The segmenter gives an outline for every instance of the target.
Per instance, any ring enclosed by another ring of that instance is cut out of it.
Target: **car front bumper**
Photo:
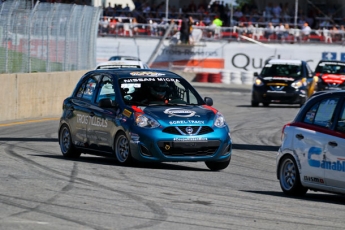
[[[226,161],[230,159],[232,150],[232,143],[228,128],[215,128],[214,132],[202,135],[180,135],[164,133],[161,128],[149,129],[145,129],[134,126],[128,134],[130,139],[130,146],[132,157],[139,161],[150,162],[179,162],[216,161]]]
[[[252,101],[258,102],[261,103],[284,104],[303,104],[306,100],[306,93],[305,89],[297,89],[290,87],[284,91],[275,91],[267,89],[265,86],[253,86],[252,95]]]

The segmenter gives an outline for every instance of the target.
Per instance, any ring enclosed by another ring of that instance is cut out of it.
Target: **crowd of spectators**
[[[254,28],[265,28],[262,37],[269,40],[273,33],[277,39],[286,38],[292,33],[287,31],[293,28],[300,30],[301,36],[305,35],[316,34],[320,31],[329,30],[331,34],[341,34],[340,39],[344,37],[344,32],[345,18],[337,8],[337,6],[329,6],[322,11],[314,5],[306,12],[299,8],[296,19],[294,5],[289,1],[284,4],[269,2],[263,9],[259,9],[256,4],[245,4],[232,8],[227,4],[222,1],[214,1],[212,5],[208,5],[209,0],[191,0],[188,5],[183,5],[180,9],[173,5],[169,5],[168,10],[168,16],[169,20],[182,20],[186,14],[192,18],[195,26],[211,26],[220,21],[223,28],[228,27],[236,28],[237,32],[250,36],[254,36]],[[131,23],[134,18],[134,23],[143,24],[149,24],[166,25],[166,1],[164,0],[160,3],[151,5],[145,0],[133,0],[135,8],[131,10],[129,6],[115,5],[108,4],[103,10],[103,19],[100,24],[102,28],[112,28],[111,24],[116,24],[115,18],[131,18]],[[137,34],[139,29],[134,29],[131,33]],[[157,30],[156,34],[160,36],[162,32]]]

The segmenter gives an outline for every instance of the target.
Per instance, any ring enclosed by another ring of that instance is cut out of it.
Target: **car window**
[[[95,91],[99,77],[100,76],[96,75],[88,78],[79,88],[77,92],[76,97],[81,98],[88,101],[91,101]]]
[[[181,79],[167,78],[137,78],[129,79],[120,79],[119,83],[121,90],[121,98],[123,98],[125,103],[130,105],[137,104],[163,104],[167,103],[178,104],[202,104],[203,102],[200,97],[196,93],[185,81]]]
[[[329,128],[332,124],[332,120],[335,109],[339,100],[339,98],[328,98],[319,102],[312,106],[308,112],[306,114],[304,118],[304,122],[307,123],[316,125]]]
[[[290,64],[292,65],[282,64],[266,64],[261,73],[261,76],[264,77],[271,76],[280,76],[297,78],[301,76],[302,75],[301,66],[302,65],[296,65]]]
[[[96,103],[98,103],[101,99],[108,98],[112,100],[113,101],[115,101],[115,92],[112,78],[108,76],[104,76],[101,81],[99,86],[99,90],[97,95],[96,98]]]
[[[316,72],[322,73],[337,74],[345,74],[345,63],[331,62],[322,62],[320,63],[319,63],[316,69]]]
[[[336,129],[337,131],[345,133],[345,102],[342,109],[342,110],[336,125]]]

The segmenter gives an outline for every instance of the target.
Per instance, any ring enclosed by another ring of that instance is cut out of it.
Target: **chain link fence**
[[[54,3],[42,3],[38,2],[32,6],[30,1],[22,0],[9,0],[4,2],[0,6],[0,73],[19,73],[42,72],[67,71],[89,69],[93,68],[96,64],[96,42],[99,19],[103,9],[89,6]]]

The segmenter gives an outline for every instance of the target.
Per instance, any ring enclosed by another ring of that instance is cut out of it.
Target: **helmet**
[[[167,83],[168,82],[154,82],[151,87],[150,90],[151,95],[158,99],[164,99],[164,97],[165,97],[169,87]]]

